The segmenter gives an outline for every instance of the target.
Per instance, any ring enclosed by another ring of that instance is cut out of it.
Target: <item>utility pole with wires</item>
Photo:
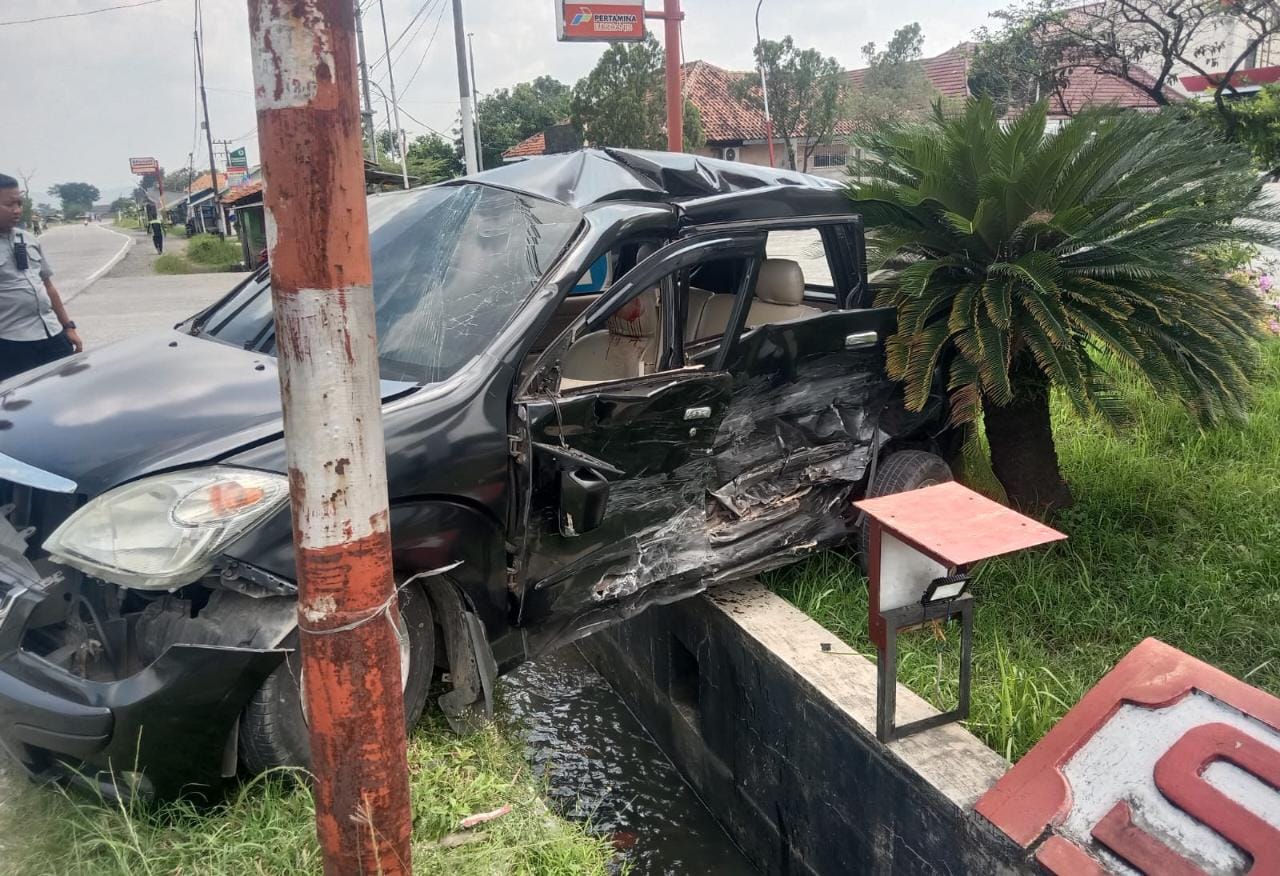
[[[761,50],[762,42],[759,22],[760,10],[764,0],[758,0],[755,17],[757,63],[759,68],[769,159],[771,168],[776,166],[775,157],[774,135],[769,104],[768,87],[764,60]]]
[[[411,873],[411,817],[398,627],[399,613],[393,575],[368,217],[363,164],[352,0],[248,0],[259,139],[271,236],[269,258],[298,584],[297,617],[314,789],[317,834],[327,876],[406,876]]]
[[[473,114],[471,79],[469,67],[466,37],[462,8],[462,0],[452,0],[453,18],[461,111],[461,125],[463,138],[465,166],[468,175],[478,172],[476,132]]]
[[[200,95],[203,111],[203,127],[206,135],[214,199],[214,209],[217,216],[217,225],[219,233],[225,237],[227,231],[224,215],[221,208],[221,193],[218,181],[218,175],[214,149],[214,144],[209,119],[203,52],[203,33],[201,0],[195,0],[195,28],[194,35]]]
[[[482,140],[480,127],[481,123],[480,118],[479,99],[477,96],[475,104],[475,131],[477,166],[478,170],[482,171],[485,169],[484,164]],[[469,54],[470,85],[473,93],[476,91],[475,58],[473,39],[474,33],[467,33],[467,39]]]
[[[357,54],[362,86],[363,108],[362,115],[363,125],[368,142],[367,154],[375,164],[379,160],[378,149],[373,110],[363,26],[363,15],[360,0],[353,0],[357,45]]]
[[[383,0],[379,0],[379,8],[386,55],[388,80],[391,107],[394,114],[395,134],[401,164],[403,188],[407,190],[409,186],[409,179],[407,171],[407,151],[404,133],[399,116],[399,110],[391,54],[391,47],[386,23],[385,8]]]

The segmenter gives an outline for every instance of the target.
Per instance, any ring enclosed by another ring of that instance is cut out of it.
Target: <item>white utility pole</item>
[[[461,110],[461,123],[466,171],[469,175],[478,172],[477,148],[468,60],[467,46],[461,0],[452,0],[453,17]]]
[[[353,0],[357,46],[357,56],[362,85],[363,106],[362,111],[362,122],[368,141],[367,154],[376,163],[378,159],[378,147],[372,107],[372,101],[362,19],[362,13],[359,0]]]
[[[479,170],[484,171],[484,166],[482,140],[481,134],[478,101],[477,96],[475,107],[475,129],[477,164]],[[474,33],[468,33],[467,36],[470,64],[469,68],[471,89],[474,93],[476,88],[475,61],[473,38]]]
[[[409,180],[407,170],[406,148],[405,139],[399,116],[398,101],[394,79],[393,64],[385,14],[385,8],[383,0],[379,0],[379,8],[383,33],[392,110],[394,114],[394,121],[399,149],[403,188],[409,189]]]

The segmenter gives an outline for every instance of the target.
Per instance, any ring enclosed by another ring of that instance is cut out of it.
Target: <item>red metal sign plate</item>
[[[978,802],[976,810],[1033,854],[1050,873],[1143,873],[1176,876],[1210,873],[1280,874],[1280,700],[1152,638],[1133,649],[1008,773]]]
[[[568,41],[642,41],[646,32],[643,2],[621,3],[595,3],[563,2],[560,39]]]
[[[963,566],[985,559],[1065,539],[1066,535],[991,500],[957,483],[945,483],[920,489],[856,502],[855,506],[881,522],[884,529],[947,566]]]

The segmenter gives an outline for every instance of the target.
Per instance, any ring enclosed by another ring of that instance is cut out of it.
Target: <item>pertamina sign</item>
[[[618,0],[608,3],[588,3],[557,0],[559,40],[564,41],[602,42],[641,41],[645,38],[644,0]]]

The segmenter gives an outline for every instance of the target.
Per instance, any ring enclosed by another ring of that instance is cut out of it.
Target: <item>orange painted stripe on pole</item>
[[[360,118],[356,81],[354,8],[350,0],[248,0],[285,435],[290,480],[299,591],[298,612],[319,837],[326,874],[409,874],[411,825],[396,605],[391,562],[387,493]]]

